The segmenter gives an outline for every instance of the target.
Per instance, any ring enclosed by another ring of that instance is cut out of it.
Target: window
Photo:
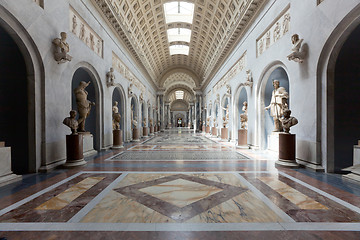
[[[168,38],[169,42],[179,41],[190,42],[191,36],[191,30],[184,28],[172,28],[167,30]]]
[[[189,53],[189,46],[183,45],[173,45],[169,47],[170,51],[170,55],[174,55],[179,54],[188,55]]]
[[[166,24],[174,22],[184,22],[192,24],[194,11],[194,4],[185,2],[175,1],[177,2],[173,2],[165,3],[164,6],[164,10],[165,14]]]
[[[184,95],[184,91],[180,90],[179,90],[175,92],[176,99],[178,100],[179,99],[183,99]]]

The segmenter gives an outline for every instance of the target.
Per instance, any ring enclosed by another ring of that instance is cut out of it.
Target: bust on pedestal
[[[223,128],[221,128],[221,139],[224,140],[228,140],[228,128],[227,130],[226,126],[228,122],[226,118],[224,116],[223,118]]]
[[[291,117],[291,110],[287,109],[285,110],[284,111],[284,116],[280,119],[283,127],[284,132],[280,133],[279,136],[279,158],[277,162],[276,160],[275,166],[278,167],[297,168],[300,166],[299,165],[296,161],[296,135],[294,134],[290,134],[290,128],[298,123],[298,121],[295,117]]]
[[[144,118],[143,123],[143,137],[147,138],[148,136],[149,138],[148,133],[148,127],[146,126],[147,124],[146,118]]]
[[[63,124],[64,124],[70,128],[72,133],[71,135],[66,135],[66,162],[63,166],[67,168],[68,168],[85,165],[87,163],[84,161],[83,152],[83,135],[77,133],[78,123],[78,122],[75,118],[77,113],[75,110],[71,110],[70,113],[70,117],[68,117],[63,120]]]
[[[115,149],[123,148],[122,131],[120,128],[120,124],[121,116],[119,112],[118,111],[118,103],[116,100],[112,109],[113,113],[113,146],[110,148]]]
[[[14,174],[13,173],[11,170],[11,147],[5,147],[5,142],[0,142],[0,186],[2,186],[15,181],[23,179],[22,178],[22,176]]]

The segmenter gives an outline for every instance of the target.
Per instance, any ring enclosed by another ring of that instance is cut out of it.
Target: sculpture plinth
[[[216,127],[212,127],[212,133],[211,131],[212,136],[217,137],[217,128]]]
[[[152,125],[150,128],[150,135],[154,135],[154,127]]]
[[[66,135],[66,155],[67,157],[66,162],[63,166],[66,168],[70,168],[84,165],[87,163],[84,161],[83,150],[83,136],[82,134],[79,134],[75,135]]]
[[[22,180],[22,176],[14,174],[13,173],[11,170],[11,147],[5,147],[5,143],[3,142],[1,142],[0,153],[0,186],[2,186],[18,180]]]
[[[210,133],[210,126],[206,126],[205,131],[206,133]]]
[[[239,129],[238,132],[238,146],[247,146],[247,129]]]
[[[296,161],[296,136],[295,134],[283,133],[279,133],[279,158],[277,162],[276,160],[275,166],[278,167],[297,168],[300,166],[299,165]]]
[[[143,137],[148,137],[148,128],[147,127],[143,127]]]
[[[133,128],[132,133],[133,133],[132,137],[133,135],[132,141],[136,141],[134,142],[140,141],[139,138],[139,129],[135,128]]]
[[[224,140],[228,140],[228,129],[226,128],[221,128],[221,139]]]
[[[205,132],[205,128],[206,128],[203,124],[202,128],[202,132],[206,133]]]
[[[114,129],[116,130],[113,130],[113,146],[110,148],[115,149],[117,149],[125,147],[123,146],[122,131],[123,130],[118,129]]]

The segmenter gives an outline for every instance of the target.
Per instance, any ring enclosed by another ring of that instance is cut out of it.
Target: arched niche
[[[126,126],[125,119],[126,114],[125,109],[126,111],[125,95],[123,89],[122,90],[119,86],[115,87],[112,95],[112,103],[114,106],[114,102],[117,101],[118,103],[118,109],[121,116],[120,127],[120,128],[122,131],[123,138],[124,140],[126,135],[125,132],[126,128],[123,126]]]
[[[30,116],[34,113],[29,111],[29,102],[28,81],[27,77],[28,73],[26,63],[23,54],[16,43],[7,31],[0,26],[0,100],[1,98],[0,105],[0,141],[4,141],[7,147],[11,147],[11,169],[14,173],[19,174],[28,173],[30,169],[29,162],[29,140],[29,127],[35,127],[30,125]]]
[[[181,113],[177,113],[176,115],[175,113],[175,121],[176,127],[185,127],[185,115]]]
[[[90,113],[85,121],[85,128],[86,132],[90,132],[93,136],[93,143],[94,149],[100,151],[101,146],[100,119],[100,108],[101,110],[100,93],[99,88],[95,77],[89,68],[81,67],[74,72],[72,79],[72,85],[71,89],[73,90],[72,95],[72,109],[76,109],[78,112],[78,107],[76,102],[76,98],[74,93],[74,89],[77,88],[82,81],[91,83],[84,89],[87,93],[87,100],[96,104],[91,107]]]
[[[131,123],[131,129],[136,128],[138,128],[139,124],[138,109],[138,102],[136,96],[132,96],[131,99],[130,103],[131,103],[130,109],[131,113],[131,120],[130,125]],[[134,125],[133,119],[137,121],[137,125]]]
[[[237,102],[236,110],[236,125],[235,129],[237,129],[237,130],[241,128],[240,115],[241,114],[245,112],[242,110],[244,105],[244,102],[247,102],[248,104],[248,97],[246,89],[243,86],[240,90],[239,95]],[[248,106],[249,108],[249,105]]]
[[[268,136],[270,136],[274,130],[274,122],[273,117],[270,116],[270,110],[265,110],[265,107],[269,106],[271,101],[272,93],[274,89],[273,84],[274,79],[280,81],[280,87],[284,87],[290,96],[289,83],[289,78],[287,72],[282,64],[276,63],[266,71],[262,79],[260,87],[260,91],[259,95],[260,99],[259,103],[260,103],[258,110],[259,111],[258,116],[260,116],[258,128],[258,132],[260,135],[260,149],[268,149]],[[290,109],[290,102],[288,98],[288,104]]]
[[[360,118],[360,96],[359,92],[360,86],[360,48],[359,44],[360,40],[360,25],[358,25],[352,32],[343,45],[339,53],[335,64],[334,87],[334,123],[334,127],[333,131],[334,137],[334,158],[335,162],[334,167],[334,172],[340,172],[342,169],[353,165],[353,146],[358,144],[358,140],[360,139],[360,127],[357,125]]]

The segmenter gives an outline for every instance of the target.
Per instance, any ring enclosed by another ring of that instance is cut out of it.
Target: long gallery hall
[[[360,240],[360,126],[360,0],[0,0],[0,240],[133,239],[176,240],[195,239],[216,240],[221,239]]]

